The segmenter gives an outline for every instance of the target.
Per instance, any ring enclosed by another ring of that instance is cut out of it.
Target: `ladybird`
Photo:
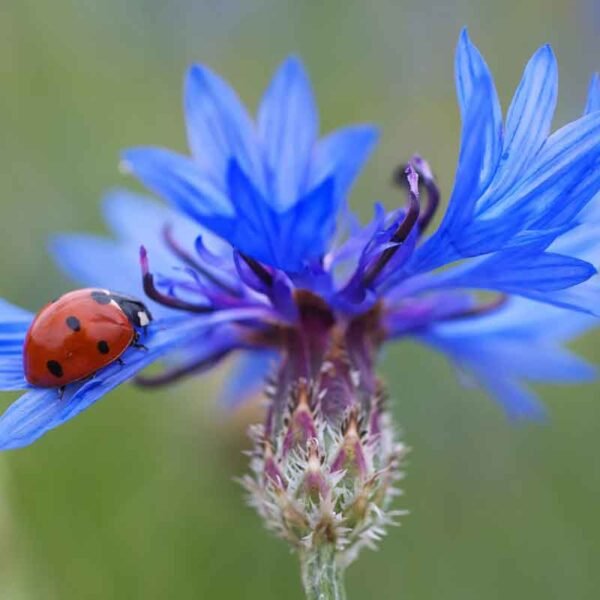
[[[99,370],[116,361],[131,345],[136,346],[139,337],[138,328],[145,328],[152,319],[150,312],[140,300],[102,289],[85,288],[69,292],[43,307],[35,317],[26,334],[23,353],[24,374],[28,382],[35,386],[47,388],[52,387],[61,388],[70,383],[88,378]]]

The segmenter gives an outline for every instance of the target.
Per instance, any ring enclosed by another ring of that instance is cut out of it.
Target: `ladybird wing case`
[[[133,326],[125,314],[116,303],[99,303],[93,299],[89,290],[80,290],[70,293],[47,305],[38,313],[31,326],[26,337],[24,352],[24,365],[26,377],[31,384],[43,387],[61,386],[91,376],[97,371],[118,359],[131,344],[135,334]]]

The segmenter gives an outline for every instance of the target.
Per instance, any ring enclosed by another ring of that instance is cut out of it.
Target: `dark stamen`
[[[273,283],[273,276],[261,263],[250,257],[240,252],[239,253],[240,257],[244,260],[257,277],[268,287],[271,287]]]
[[[400,245],[406,241],[419,216],[420,206],[418,192],[418,175],[414,168],[410,164],[404,171],[405,177],[408,182],[409,192],[409,200],[407,213],[390,240],[391,242],[395,242],[397,245],[382,252],[377,260],[365,274],[363,281],[365,286],[371,285],[397,251]]]
[[[419,232],[422,233],[426,230],[435,215],[440,202],[440,192],[434,177],[428,164],[424,159],[419,156],[414,156],[411,163],[417,172],[424,186],[427,193],[427,200],[425,208],[421,213],[418,220]]]
[[[233,348],[226,348],[208,357],[192,363],[179,367],[169,369],[158,375],[152,376],[137,376],[134,381],[137,384],[143,387],[156,387],[172,383],[187,376],[200,373],[214,366],[231,352]]]
[[[230,294],[236,296],[240,296],[239,291],[233,288],[226,283],[200,263],[189,253],[183,248],[178,243],[173,236],[171,224],[166,224],[163,229],[163,237],[169,248],[176,256],[193,269],[197,271],[207,279]]]
[[[206,305],[199,305],[187,302],[178,298],[164,294],[155,287],[153,275],[149,271],[147,252],[144,246],[140,246],[140,261],[142,269],[143,281],[143,287],[145,292],[148,297],[165,306],[172,308],[195,313],[204,313],[213,312],[216,310],[214,307]]]

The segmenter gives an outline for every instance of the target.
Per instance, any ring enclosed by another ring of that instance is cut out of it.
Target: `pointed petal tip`
[[[281,63],[279,68],[287,68],[285,69],[300,71],[306,73],[306,68],[304,62],[298,54],[292,53],[285,58]]]
[[[557,70],[558,67],[555,52],[550,44],[545,44],[538,48],[532,57],[532,60],[541,60],[548,61],[550,66],[553,70]]]
[[[381,136],[381,128],[375,124],[367,123],[360,123],[350,127],[353,127],[357,133],[363,136],[365,140],[371,139],[371,143],[376,143]]]
[[[546,53],[554,58],[556,57],[555,53],[551,45],[552,44],[546,43],[541,48],[541,50],[545,51]]]
[[[118,166],[119,172],[124,175],[135,175],[136,165],[139,159],[143,157],[144,152],[155,149],[151,147],[141,147],[132,147],[121,151]]]
[[[295,80],[301,82],[306,87],[310,89],[310,78],[305,64],[298,54],[290,54],[284,59],[276,69],[273,76],[273,81],[280,77],[284,77],[287,80]]]
[[[588,92],[586,106],[585,105],[584,115],[600,110],[600,72],[596,72],[592,74],[588,88]]]
[[[215,74],[211,69],[204,65],[199,63],[192,63],[188,68],[185,75],[184,85],[187,90],[187,86],[195,83],[202,84],[208,77],[215,76]]]
[[[210,88],[220,84],[226,86],[228,85],[221,77],[206,66],[198,63],[194,63],[188,67],[184,78],[183,91],[183,105],[186,112],[192,109],[194,104],[198,102],[198,98],[210,93]]]
[[[477,47],[473,42],[470,35],[467,27],[464,27],[460,32],[458,41],[456,49],[457,55],[463,52],[471,53],[476,52],[479,56],[480,52]]]
[[[535,424],[544,425],[548,424],[550,420],[547,409],[539,404],[538,406],[529,408],[525,411],[517,412],[507,412],[506,416],[508,420],[512,425],[519,426],[525,426],[528,424]]]

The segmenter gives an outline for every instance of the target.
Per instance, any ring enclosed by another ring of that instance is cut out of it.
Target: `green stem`
[[[302,574],[302,580],[307,600],[346,600],[346,596],[343,578],[344,573],[337,561],[335,547],[331,544],[323,544],[316,548],[300,552],[300,558]]]

